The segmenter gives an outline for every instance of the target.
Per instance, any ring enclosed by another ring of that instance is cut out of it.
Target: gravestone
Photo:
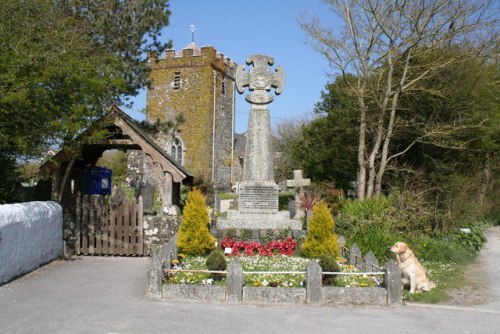
[[[145,184],[141,184],[139,195],[143,197],[143,209],[144,213],[153,213],[154,211],[154,198],[155,188],[151,183],[147,182]]]
[[[246,61],[248,66],[254,65],[247,71],[241,64],[236,70],[236,85],[240,95],[247,86],[251,93],[246,96],[246,101],[251,104],[247,134],[245,158],[242,181],[239,185],[237,210],[228,210],[227,219],[219,219],[216,226],[220,229],[234,228],[239,229],[282,229],[289,228],[294,230],[301,229],[301,222],[290,219],[289,211],[279,212],[279,188],[274,179],[273,153],[269,111],[267,105],[273,101],[274,96],[267,94],[274,88],[277,95],[282,92],[285,79],[284,73],[279,65],[273,70],[268,67],[274,65],[274,59],[268,56],[259,54],[251,56]]]
[[[295,214],[292,218],[298,219],[302,219],[305,215],[304,211],[300,207],[300,198],[303,194],[303,188],[310,185],[311,183],[310,179],[304,179],[303,177],[302,170],[294,170],[293,172],[294,176],[294,180],[286,180],[286,188],[295,188]]]

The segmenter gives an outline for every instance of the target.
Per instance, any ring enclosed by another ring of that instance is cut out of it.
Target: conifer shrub
[[[222,251],[220,250],[213,250],[209,255],[206,260],[206,263],[208,270],[220,271],[224,271],[227,267],[227,263],[224,255]],[[217,273],[214,273],[210,276],[215,280],[219,280],[225,275]]]
[[[335,258],[339,255],[339,249],[338,238],[334,231],[334,221],[327,204],[322,202],[314,206],[313,210],[313,214],[309,223],[306,237],[302,246],[301,252],[302,256],[310,258],[318,258],[325,255],[329,255]]]
[[[323,272],[339,272],[340,270],[339,264],[337,262],[333,256],[329,255],[324,255],[320,257],[319,262],[320,267],[321,267]],[[334,275],[322,275],[322,284],[325,285],[332,285],[334,281]]]
[[[215,238],[211,235],[208,227],[209,221],[208,212],[206,206],[206,201],[204,196],[200,190],[195,189],[188,194],[183,212],[183,216],[181,224],[178,231],[177,245],[179,252],[191,255],[205,255],[215,249]]]

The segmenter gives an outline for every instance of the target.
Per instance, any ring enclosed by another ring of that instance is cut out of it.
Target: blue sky
[[[170,0],[170,24],[162,34],[163,38],[172,40],[174,49],[180,50],[191,42],[190,25],[196,25],[195,42],[198,47],[210,45],[227,57],[239,64],[244,64],[247,57],[254,54],[265,54],[275,58],[275,64],[282,67],[286,76],[285,86],[282,94],[276,97],[269,106],[272,124],[284,119],[298,119],[312,110],[328,80],[329,65],[327,60],[310,46],[304,43],[306,38],[296,19],[306,11],[312,14],[319,15],[325,20],[331,19],[332,15],[321,0],[253,0],[249,1],[235,0]],[[250,106],[244,99],[245,94],[238,94],[236,104],[236,132],[241,133],[246,131]],[[132,109],[123,108],[132,117],[140,120],[145,117],[137,111],[145,108],[146,94],[143,90],[134,100],[134,105]]]

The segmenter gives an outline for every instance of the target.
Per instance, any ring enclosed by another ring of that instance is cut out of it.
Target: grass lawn
[[[447,263],[439,262],[427,262],[421,261],[422,264],[426,270],[427,274],[427,277],[437,285],[435,288],[428,292],[410,294],[407,289],[403,290],[403,301],[427,303],[437,303],[449,300],[448,292],[453,289],[461,287],[465,282],[463,276],[466,268],[466,264]]]

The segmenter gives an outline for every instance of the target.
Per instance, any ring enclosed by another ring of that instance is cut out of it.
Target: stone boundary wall
[[[61,256],[63,249],[63,214],[62,207],[58,203],[51,201],[46,202],[28,202],[24,203],[0,205],[0,285],[31,271]]]
[[[243,287],[243,272],[238,259],[232,258],[227,273],[227,286],[219,286],[190,285],[180,284],[164,284],[161,288],[161,298],[168,299],[192,299],[210,301],[243,302],[254,303],[267,303],[271,304],[282,303],[338,304],[361,305],[397,305],[402,303],[401,284],[401,275],[396,261],[389,261],[385,268],[385,274],[383,287],[342,287],[322,286],[322,271],[317,261],[312,260],[308,266],[306,273],[306,288],[300,288]]]

